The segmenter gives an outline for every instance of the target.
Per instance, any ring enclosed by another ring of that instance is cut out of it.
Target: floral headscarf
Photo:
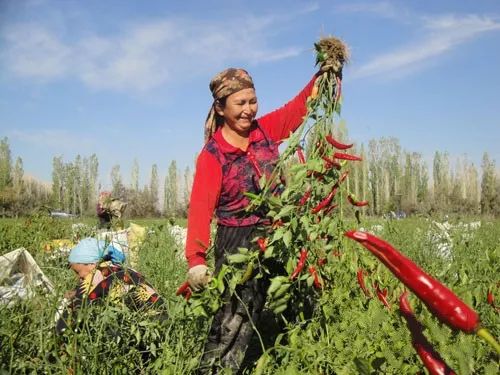
[[[237,68],[229,68],[217,74],[211,81],[209,87],[212,93],[214,100],[207,117],[205,124],[205,141],[206,143],[215,132],[217,127],[216,120],[215,104],[217,100],[219,100],[241,90],[249,88],[255,88],[252,79],[246,70]]]

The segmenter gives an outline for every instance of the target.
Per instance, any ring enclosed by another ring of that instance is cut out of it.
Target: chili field
[[[0,304],[0,373],[53,373],[100,374],[105,373],[184,374],[195,373],[211,318],[193,313],[193,306],[174,293],[186,278],[186,265],[183,256],[183,243],[171,235],[167,221],[147,221],[148,235],[139,250],[138,272],[143,273],[164,298],[168,319],[161,321],[150,319],[142,312],[133,312],[115,305],[92,306],[82,311],[80,328],[58,337],[54,331],[54,317],[56,309],[65,292],[75,286],[76,278],[67,267],[66,254],[58,255],[57,250],[45,251],[42,246],[48,241],[62,238],[71,239],[74,231],[73,221],[36,216],[25,219],[0,221],[0,253],[4,254],[19,247],[25,247],[55,286],[54,294],[39,292],[32,298],[18,301],[8,306]],[[243,374],[415,374],[424,372],[422,364],[411,343],[411,334],[398,308],[400,296],[405,288],[375,257],[354,241],[344,238],[341,247],[328,256],[329,271],[323,281],[324,287],[313,292],[310,313],[284,323],[281,315],[265,311],[267,319],[256,325],[255,350],[251,350]],[[500,335],[499,309],[487,294],[499,298],[500,222],[490,220],[435,221],[427,218],[409,218],[401,220],[367,220],[356,226],[387,240],[430,274],[442,282],[478,313],[482,324],[498,339]],[[498,357],[493,348],[476,335],[453,331],[438,321],[414,295],[410,293],[409,300],[417,318],[424,328],[424,335],[448,365],[459,374],[498,374]],[[357,273],[363,268],[364,292],[359,286]],[[385,304],[378,298],[376,285],[380,291],[386,291]]]

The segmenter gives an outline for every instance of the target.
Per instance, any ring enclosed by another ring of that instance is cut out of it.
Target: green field
[[[183,249],[169,234],[167,220],[141,220],[133,222],[148,226],[150,232],[141,247],[138,268],[164,297],[169,319],[163,322],[152,321],[142,314],[111,306],[86,309],[81,329],[77,332],[67,332],[64,337],[56,337],[53,330],[54,312],[64,292],[74,286],[76,278],[68,268],[66,259],[42,250],[42,244],[51,239],[71,238],[73,221],[55,220],[41,216],[25,219],[0,221],[0,254],[22,247],[29,250],[46,275],[56,286],[56,294],[37,296],[8,307],[0,304],[0,373],[64,373],[93,374],[114,373],[189,374],[195,370],[209,326],[209,319],[194,315],[182,298],[175,296],[175,292],[186,276],[186,264],[182,257]],[[355,243],[346,239],[340,256],[329,259],[330,275],[325,290],[317,293],[314,316],[297,324],[291,324],[274,340],[270,340],[265,329],[260,331],[266,351],[256,366],[249,364],[244,373],[280,374],[415,374],[423,371],[422,365],[411,344],[409,331],[397,308],[397,301],[404,287],[372,255]],[[483,325],[496,337],[500,337],[499,313],[487,303],[487,293],[490,289],[499,298],[500,221],[482,220],[479,224],[469,225],[473,220],[455,221],[445,224],[422,218],[388,221],[380,220],[360,224],[395,245],[431,274],[443,282],[479,313]],[[426,328],[425,335],[449,365],[460,374],[498,374],[498,358],[491,347],[476,336],[454,332],[436,320],[414,295],[409,298],[418,318]],[[365,281],[371,286],[375,282],[388,290],[389,310],[376,298],[367,299],[357,285],[356,272],[360,266],[370,272]]]

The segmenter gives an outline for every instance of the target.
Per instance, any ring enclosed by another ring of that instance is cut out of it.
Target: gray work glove
[[[188,274],[188,282],[193,291],[197,291],[201,290],[206,287],[210,280],[212,275],[207,266],[205,265],[196,265],[189,269]]]

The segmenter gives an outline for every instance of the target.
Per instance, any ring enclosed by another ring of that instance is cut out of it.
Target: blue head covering
[[[102,240],[98,240],[94,238],[88,238],[83,238],[71,251],[68,259],[69,263],[78,263],[89,264],[96,263],[103,260],[110,260],[116,264],[122,264],[125,260],[125,254],[111,245],[106,246],[106,242]]]

